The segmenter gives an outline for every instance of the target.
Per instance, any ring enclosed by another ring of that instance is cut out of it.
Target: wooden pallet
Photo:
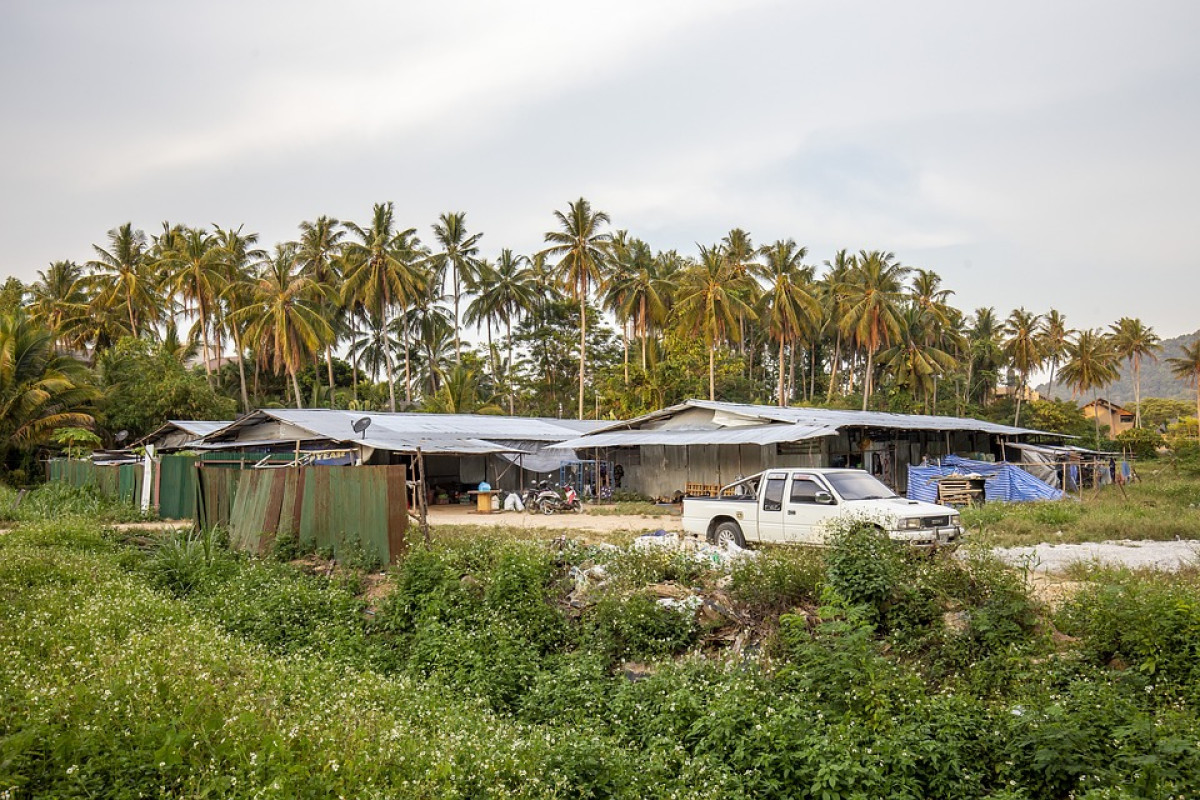
[[[970,479],[945,478],[938,481],[938,502],[945,505],[966,505],[980,501],[982,497],[982,490],[972,487]]]

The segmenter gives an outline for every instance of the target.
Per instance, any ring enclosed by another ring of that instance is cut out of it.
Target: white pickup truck
[[[902,498],[865,471],[853,469],[775,468],[742,479],[723,488],[717,498],[684,498],[682,524],[685,532],[705,537],[711,542],[724,546],[731,542],[742,547],[748,542],[823,543],[828,532],[827,525],[832,520],[860,519],[874,526],[894,539],[925,547],[936,547],[956,541],[963,533],[959,514],[949,507]]]

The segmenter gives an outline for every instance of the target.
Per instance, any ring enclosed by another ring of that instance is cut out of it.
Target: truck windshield
[[[829,473],[823,476],[846,501],[877,499],[896,497],[895,493],[880,481],[865,472],[847,472],[843,473]]]

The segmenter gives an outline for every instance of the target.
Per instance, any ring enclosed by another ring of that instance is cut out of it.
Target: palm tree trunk
[[[295,369],[290,369],[289,372],[291,379],[291,383],[297,409],[301,409],[303,408],[301,391],[298,383],[296,371]]]
[[[716,347],[715,342],[709,347],[709,386],[710,390],[709,401],[715,401],[715,353]]]
[[[507,379],[509,391],[509,412],[510,416],[514,415],[515,401],[515,388],[512,381],[513,365],[513,344],[511,332],[511,318],[506,316],[506,336],[508,344],[508,379]]]
[[[406,333],[405,340],[405,392],[406,404],[411,405],[412,401],[411,359],[411,344]]]
[[[789,348],[789,368],[788,397],[789,401],[795,397],[795,392],[796,382],[795,378],[796,370],[796,349],[794,345]]]
[[[245,375],[243,349],[240,338],[240,334],[235,325],[234,329],[235,345],[237,348],[237,356],[239,375],[240,392],[242,403],[243,413],[248,413],[250,406],[247,394],[246,376]]]
[[[784,361],[784,338],[781,334],[779,342],[779,368],[778,391],[778,404],[781,408],[786,406],[784,394],[784,371],[783,367]]]
[[[863,381],[863,401],[862,410],[867,411],[870,395],[873,387],[872,384],[873,362],[874,350],[867,348],[867,361]]]
[[[580,359],[579,382],[578,413],[578,419],[584,419],[584,400],[586,365],[586,281],[581,277],[580,284]]]
[[[1135,428],[1141,428],[1140,390],[1140,359],[1138,355],[1134,354],[1133,359],[1135,390]]]
[[[1025,373],[1021,373],[1021,381],[1018,387],[1016,408],[1014,422],[1014,427],[1019,426],[1019,422],[1022,403],[1025,383],[1027,379]]]
[[[327,370],[328,382],[330,389],[330,409],[334,408],[335,404],[334,395],[334,378],[331,351],[333,347],[327,346],[325,353],[325,358]]]
[[[641,338],[641,362],[643,373],[647,372],[647,352],[648,328],[646,305],[646,300],[644,296],[639,300],[640,309],[639,318],[639,322]]]
[[[835,351],[831,369],[830,380],[829,386],[827,392],[826,402],[831,401],[837,380],[839,367],[841,358],[841,334],[839,329],[836,338]]]
[[[386,341],[386,334],[388,322],[386,304],[383,305],[382,316],[382,327],[385,333],[384,351],[389,393],[389,410],[394,413],[396,410],[395,386],[393,371],[392,355]]]
[[[815,340],[809,348],[810,360],[810,382],[808,396],[810,402],[815,397],[816,383],[817,347]]]
[[[213,385],[209,342],[206,321],[206,315],[203,300],[198,301],[201,328],[203,353],[206,375],[206,381],[211,389]]]
[[[628,388],[629,382],[629,330],[630,324],[628,319],[624,320],[623,339],[623,356],[624,378],[624,385]]]
[[[456,363],[461,365],[460,326],[460,317],[459,313],[460,303],[460,279],[457,264],[451,263],[454,270],[454,303],[455,325],[455,345]]]

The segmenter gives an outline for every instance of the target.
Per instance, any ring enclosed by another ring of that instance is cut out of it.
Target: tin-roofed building
[[[906,487],[908,465],[951,454],[986,460],[1004,459],[1006,442],[1035,437],[1063,438],[1057,434],[967,418],[795,407],[780,407],[693,400],[633,419],[610,424],[579,437],[554,445],[549,449],[570,449],[587,458],[596,456],[613,462],[614,474],[622,477],[622,488],[630,488],[652,497],[668,497],[680,492],[695,494],[710,493],[740,477],[778,466],[851,467],[865,469],[901,491]]]

